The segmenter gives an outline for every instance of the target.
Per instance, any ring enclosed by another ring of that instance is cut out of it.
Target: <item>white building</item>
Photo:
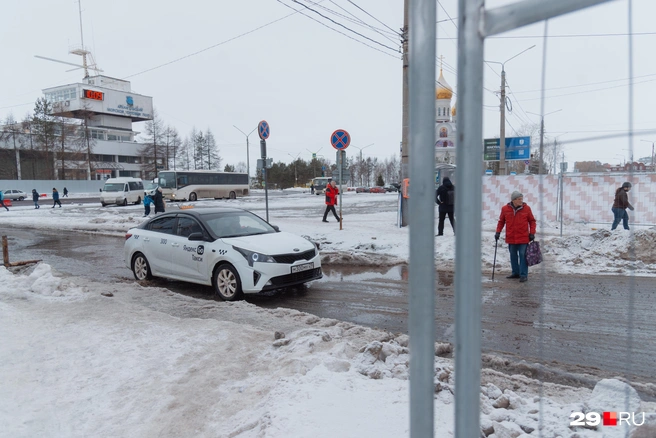
[[[153,120],[152,97],[142,95],[132,92],[130,82],[101,75],[83,78],[83,82],[44,89],[44,95],[53,105],[53,115],[67,118],[83,120],[88,117],[87,123],[90,129],[91,137],[96,141],[92,151],[95,159],[90,179],[98,179],[121,176],[142,177],[139,149],[144,146],[136,142],[135,137],[139,132],[134,131],[132,123]]]
[[[435,156],[435,160],[436,166],[443,164],[450,164],[455,165],[456,159],[456,105],[451,106],[451,100],[454,92],[444,78],[441,67],[436,90],[436,123],[435,127],[436,131]]]

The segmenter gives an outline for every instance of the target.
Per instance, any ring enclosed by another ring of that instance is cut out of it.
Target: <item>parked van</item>
[[[111,178],[107,179],[101,193],[100,200],[103,207],[109,204],[126,205],[129,203],[140,204],[143,198],[144,188],[142,180],[139,178],[125,177],[119,177],[117,178]]]

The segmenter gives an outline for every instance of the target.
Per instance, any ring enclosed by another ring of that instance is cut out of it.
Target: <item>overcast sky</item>
[[[324,0],[312,8],[375,41],[368,40],[303,8],[293,0],[175,1],[82,0],[85,43],[107,76],[131,80],[133,92],[151,96],[163,120],[176,127],[184,138],[194,126],[200,129],[212,128],[225,163],[246,162],[245,138],[233,125],[248,133],[262,118],[270,122],[269,156],[276,161],[290,162],[295,156],[308,160],[312,150],[334,162],[335,154],[329,142],[330,134],[339,127],[350,131],[353,146],[365,147],[362,155],[386,158],[399,154],[401,135],[401,67],[398,39],[393,32],[403,27],[403,0]],[[628,0],[616,1],[550,21],[548,28],[545,114],[560,110],[545,117],[545,133],[565,143],[578,138],[620,134],[628,129]],[[0,29],[4,68],[0,69],[0,118],[11,113],[20,120],[45,88],[81,81],[81,71],[67,72],[68,66],[35,58],[35,54],[78,64],[79,57],[68,54],[69,46],[80,44],[78,4],[72,0],[35,0],[28,2],[11,2],[3,6],[3,16],[10,17]],[[544,24],[540,23],[486,41],[486,60],[504,61],[534,44],[534,48],[505,64],[513,112],[507,116],[506,136],[511,136],[526,123],[539,123],[539,117],[527,113],[539,113]],[[656,127],[650,105],[656,96],[656,63],[651,49],[656,41],[652,22],[656,12],[654,0],[634,0],[634,34],[634,52],[633,75],[635,79],[634,129],[647,130]],[[444,55],[444,77],[457,93],[456,23],[457,0],[442,0],[438,10],[438,55]],[[615,163],[629,159],[630,142],[627,136],[572,144],[565,147],[566,161],[593,160]],[[499,136],[498,98],[493,93],[500,88],[499,65],[485,67],[484,137]],[[656,134],[636,134],[633,144],[635,158],[651,155],[651,144],[640,140],[656,140]],[[252,133],[250,154],[252,171],[259,153],[257,133]],[[512,2],[501,0],[488,0],[488,9]],[[354,16],[379,30],[375,32],[355,21]],[[313,20],[285,6],[304,10]],[[326,28],[332,26],[358,41]],[[328,8],[344,15],[339,17],[321,8]],[[357,148],[349,148],[348,155],[357,154]],[[144,131],[142,122],[133,129]]]

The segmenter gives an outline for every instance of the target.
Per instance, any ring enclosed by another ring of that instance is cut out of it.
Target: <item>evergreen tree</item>
[[[45,179],[55,179],[54,174],[54,162],[52,154],[55,142],[55,126],[56,124],[52,115],[53,111],[52,103],[44,97],[37,99],[35,104],[34,113],[32,120],[32,128],[34,139],[40,150],[44,152],[45,158],[41,161],[45,168]]]

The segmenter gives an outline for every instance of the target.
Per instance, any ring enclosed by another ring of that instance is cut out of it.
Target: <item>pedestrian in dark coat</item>
[[[9,211],[8,207],[5,205],[4,200],[4,195],[2,191],[0,191],[0,204],[8,211]]]
[[[32,196],[35,207],[35,209],[39,209],[40,208],[39,203],[39,193],[34,189],[32,189]]]
[[[523,202],[523,195],[518,191],[514,191],[511,196],[511,202],[502,207],[495,235],[495,240],[499,240],[500,234],[505,225],[506,228],[506,242],[509,248],[512,273],[505,278],[519,278],[520,283],[527,281],[528,271],[528,265],[526,259],[526,251],[529,242],[534,240],[536,229],[536,221],[529,206]]]
[[[324,213],[322,222],[327,222],[327,216],[329,212],[332,212],[337,221],[340,222],[340,219],[336,212],[335,207],[337,204],[337,198],[339,191],[334,180],[331,180],[327,186],[325,190],[325,197],[326,209]]]
[[[68,191],[66,187],[64,187],[63,192],[63,197],[68,197]]]
[[[56,207],[55,206],[55,205],[59,205],[59,208],[61,208],[61,203],[59,199],[59,193],[56,188],[53,188],[52,196],[53,198],[53,204],[52,208]]]
[[[623,223],[624,230],[629,230],[629,224],[628,226],[629,217],[626,211],[627,208],[633,211],[634,207],[628,202],[628,192],[632,189],[632,184],[629,182],[624,182],[621,187],[616,190],[615,195],[614,202],[611,209],[614,215],[614,220],[612,224],[611,230],[615,230],[621,220]]]
[[[164,213],[165,211],[165,207],[161,187],[158,187],[154,194],[153,201],[155,206],[155,210],[153,211],[157,214],[158,213]]]
[[[442,186],[439,186],[436,192],[436,202],[439,206],[438,237],[443,235],[445,219],[447,215],[455,235],[455,221],[454,217],[455,199],[455,188],[449,177],[444,177]]]

